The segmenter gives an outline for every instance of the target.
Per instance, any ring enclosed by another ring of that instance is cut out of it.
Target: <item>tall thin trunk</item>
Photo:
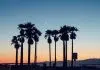
[[[29,43],[28,46],[28,65],[30,65],[30,54],[31,50],[29,49],[31,49],[31,45]]]
[[[73,38],[72,40],[72,52],[71,63],[71,67],[73,67]]]
[[[63,67],[65,67],[65,42],[63,40]]]
[[[16,49],[16,67],[18,64],[18,49]]]
[[[35,42],[35,51],[34,62],[36,66],[37,63],[37,42]]]
[[[66,45],[65,49],[66,50],[65,53],[66,51],[65,56],[66,68],[67,66],[67,40],[66,43]]]
[[[56,65],[56,40],[55,42],[55,67]]]
[[[23,43],[21,43],[21,54],[20,58],[21,56],[20,61],[20,65],[23,65]]]
[[[51,68],[51,44],[49,44],[49,62],[50,60],[49,65]]]

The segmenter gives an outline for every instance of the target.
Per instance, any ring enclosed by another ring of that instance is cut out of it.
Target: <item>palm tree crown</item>
[[[40,37],[42,33],[35,27],[34,30],[35,30],[34,35],[34,41],[38,42],[39,40],[39,35]]]
[[[75,27],[71,27],[70,30],[71,35],[70,33],[70,39],[76,39],[76,33],[75,32],[79,30]]]
[[[48,38],[47,40],[50,45],[52,42],[51,38],[52,34],[52,31],[51,30],[47,30],[45,34],[45,38],[49,37]]]
[[[25,24],[25,36],[28,40],[28,44],[33,44],[35,42],[33,40],[34,36],[35,35],[33,35],[35,31],[34,28],[35,28],[34,24],[32,24],[29,22]]]
[[[60,36],[61,40],[68,41],[69,40],[69,36],[68,33],[70,32],[70,28],[72,27],[68,26],[64,25],[64,26],[60,28],[59,32],[61,37]]]
[[[58,42],[57,41],[59,40],[58,33],[59,35],[59,31],[57,30],[53,30],[52,33],[53,38],[54,36],[54,41]]]
[[[14,44],[16,49],[17,49],[21,46],[20,45],[18,42],[17,36],[13,36],[12,43],[13,44]]]

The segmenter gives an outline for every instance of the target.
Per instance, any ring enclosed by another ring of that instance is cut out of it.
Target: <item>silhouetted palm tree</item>
[[[35,30],[34,35],[35,47],[35,51],[34,62],[36,66],[37,63],[37,43],[39,40],[39,35],[40,37],[42,33],[36,28],[33,30]]]
[[[63,28],[65,31],[64,30],[65,36],[64,34],[65,38],[66,45],[65,50],[65,61],[67,67],[67,42],[69,41],[69,37],[68,33],[70,32],[70,26],[63,26]]]
[[[61,27],[59,31],[60,33],[60,38],[63,42],[63,67],[65,67],[65,38],[64,29]]]
[[[63,65],[64,67],[67,66],[67,42],[69,39],[69,35],[68,35],[70,28],[70,26],[63,25],[65,26],[61,27],[59,33],[60,31],[60,35],[62,42],[63,40]]]
[[[18,35],[18,40],[20,41],[21,45],[21,54],[20,52],[21,56],[20,61],[20,65],[23,65],[23,44],[25,40],[24,41],[25,34],[25,30],[23,29],[24,27],[23,28],[24,24],[19,24],[18,27],[20,31],[20,35]]]
[[[25,24],[25,29],[26,27],[25,32],[25,36],[28,40],[28,65],[30,65],[30,58],[31,46],[34,42],[33,38],[34,40],[34,36],[33,33],[35,32],[34,29],[35,25],[33,24],[30,23],[32,22],[29,22]]]
[[[72,39],[72,54],[71,65],[73,68],[73,40],[77,38],[76,37],[75,31],[77,31],[79,30],[75,27],[71,27],[70,30],[71,34],[70,35],[70,39]]]
[[[20,46],[18,42],[18,40],[16,36],[13,36],[12,43],[12,45],[13,43],[16,50],[16,67],[18,64],[18,50]]]
[[[52,33],[53,38],[54,36],[55,48],[55,67],[56,65],[56,43],[59,39],[58,35],[59,33],[59,31],[57,30],[53,30]]]
[[[51,65],[51,45],[52,41],[51,37],[52,35],[52,31],[51,30],[47,30],[45,34],[45,38],[47,38],[47,41],[49,45],[49,62],[50,60],[49,65],[50,67]]]

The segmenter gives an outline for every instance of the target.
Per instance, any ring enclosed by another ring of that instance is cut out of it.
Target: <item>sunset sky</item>
[[[15,50],[13,45],[11,45],[11,42],[12,36],[20,34],[19,33],[19,29],[18,31],[17,25],[21,23],[31,22],[36,25],[37,28],[43,33],[38,44],[38,61],[40,62],[44,61],[48,61],[48,50],[49,50],[47,41],[44,37],[45,31],[48,29],[59,29],[61,26],[66,25],[71,25],[76,27],[80,30],[77,33],[77,38],[74,42],[74,52],[77,52],[78,54],[78,60],[82,60],[92,58],[100,58],[100,0],[0,0],[0,63],[13,62],[15,62]],[[59,40],[59,42],[57,42],[57,60],[60,61],[62,60],[62,51],[63,53],[62,45],[62,41]],[[27,39],[24,45],[24,62],[27,62]],[[70,61],[71,57],[71,40],[69,40],[68,43],[68,58]],[[31,62],[35,61],[34,60],[34,44],[32,45],[31,54]],[[52,60],[54,60],[54,40],[51,47],[52,49]],[[20,49],[19,48],[19,53],[20,53]],[[20,54],[19,55],[20,58]]]

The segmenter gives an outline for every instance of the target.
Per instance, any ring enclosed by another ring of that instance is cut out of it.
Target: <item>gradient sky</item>
[[[40,39],[40,41],[38,45],[38,61],[48,61],[48,45],[45,39],[44,38],[44,34],[47,29],[58,29],[61,27],[59,26],[68,25],[76,26],[79,30],[79,32],[77,32],[77,38],[74,42],[74,52],[78,52],[78,60],[81,60],[91,58],[100,58],[100,19],[100,0],[0,0],[0,63],[10,62],[14,62],[15,60],[15,50],[13,45],[11,45],[11,42],[12,36],[19,34],[19,30],[17,29],[17,25],[21,23],[30,22],[31,22],[37,26],[43,33]],[[57,60],[62,60],[62,41],[59,41],[57,44]],[[24,45],[24,62],[27,62],[27,39]],[[71,55],[71,41],[69,41],[68,48],[68,58],[70,61]],[[31,53],[31,60],[33,63],[34,59],[34,45],[32,45]],[[54,43],[52,43],[52,60],[54,60]],[[20,49],[19,50],[20,52]]]

